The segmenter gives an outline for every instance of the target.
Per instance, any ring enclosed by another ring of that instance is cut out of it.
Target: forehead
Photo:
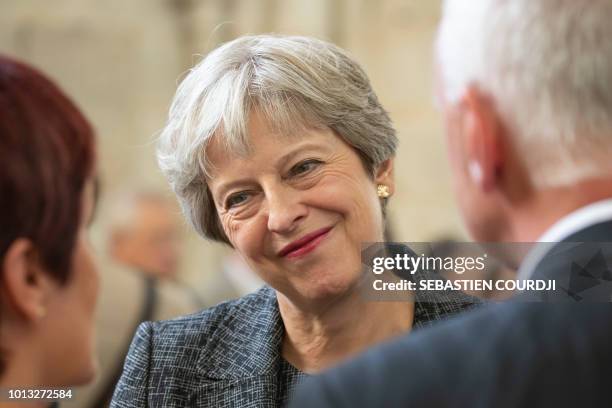
[[[214,135],[205,150],[206,160],[209,165],[206,173],[209,174],[209,182],[229,172],[235,172],[239,173],[243,170],[235,167],[240,164],[264,164],[273,165],[284,156],[302,148],[330,147],[339,141],[333,132],[328,128],[307,127],[296,123],[293,128],[281,131],[272,127],[263,115],[254,112],[250,117],[248,122],[244,149],[234,148],[221,133]]]
[[[149,201],[138,203],[135,216],[132,221],[132,227],[134,230],[143,232],[156,230],[161,228],[166,229],[179,229],[181,220],[179,210],[169,203]]]

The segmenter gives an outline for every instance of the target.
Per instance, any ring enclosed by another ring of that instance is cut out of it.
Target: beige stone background
[[[158,188],[170,193],[157,167],[154,156],[154,135],[164,124],[168,107],[178,80],[197,58],[221,43],[244,34],[271,32],[314,36],[332,41],[349,50],[365,68],[381,101],[390,113],[397,127],[401,142],[396,164],[398,191],[390,206],[390,222],[397,240],[424,241],[445,235],[463,236],[462,228],[453,202],[439,116],[432,103],[432,43],[440,7],[439,1],[412,0],[52,0],[0,0],[0,52],[18,57],[39,67],[57,81],[77,102],[94,124],[99,136],[100,168],[104,191],[101,203],[102,210],[116,192],[136,187]],[[218,269],[220,260],[227,252],[226,248],[203,240],[185,227],[186,245],[181,277],[198,291],[205,291],[207,282]],[[98,250],[103,252],[104,222],[103,215],[96,222],[93,233]]]

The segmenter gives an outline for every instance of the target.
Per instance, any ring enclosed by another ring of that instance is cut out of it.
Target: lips
[[[278,257],[298,257],[314,250],[318,245],[332,229],[332,227],[326,227],[308,234],[297,240],[285,246],[282,250],[278,252]]]

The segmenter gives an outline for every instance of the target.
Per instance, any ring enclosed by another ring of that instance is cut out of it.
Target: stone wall
[[[105,193],[102,204],[119,191],[138,186],[168,190],[154,159],[154,135],[163,125],[170,100],[180,77],[193,62],[220,43],[243,34],[269,32],[310,35],[333,41],[350,51],[364,65],[383,104],[389,111],[397,127],[401,141],[396,168],[398,191],[390,205],[390,221],[397,239],[409,241],[428,240],[443,234],[462,235],[450,188],[441,126],[432,101],[432,42],[440,8],[437,1],[406,0],[154,0],[1,0],[0,5],[0,52],[21,58],[38,66],[59,82],[84,110],[96,127],[100,142],[101,172]],[[183,277],[197,287],[205,286],[207,277],[218,269],[218,262],[227,251],[219,246],[205,242],[185,228],[188,242]],[[94,230],[97,244],[102,248],[104,217],[100,217]]]

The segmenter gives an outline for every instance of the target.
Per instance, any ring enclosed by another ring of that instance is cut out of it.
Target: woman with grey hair
[[[364,71],[346,52],[331,44],[310,38],[274,36],[241,37],[214,50],[192,70],[179,87],[159,142],[158,161],[179,199],[188,220],[201,235],[231,245],[268,285],[255,293],[181,319],[141,325],[132,344],[121,379],[114,394],[113,407],[243,406],[280,407],[301,377],[340,362],[370,346],[457,311],[471,304],[471,297],[441,299],[429,303],[408,301],[367,302],[360,292],[362,243],[384,241],[384,211],[388,198],[394,193],[393,160],[398,140],[391,122],[372,89]]]

